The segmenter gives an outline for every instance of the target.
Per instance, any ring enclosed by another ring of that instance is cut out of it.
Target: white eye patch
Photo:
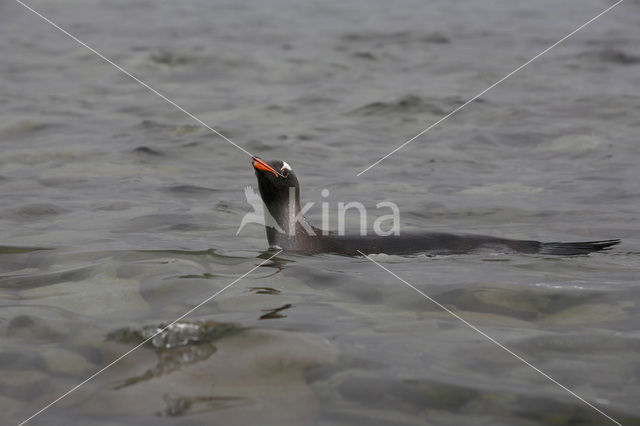
[[[286,162],[283,161],[283,165],[281,170],[287,169],[288,171],[292,171],[291,165],[290,167]]]

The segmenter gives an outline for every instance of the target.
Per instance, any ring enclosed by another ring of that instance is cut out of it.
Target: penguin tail
[[[612,240],[607,240],[583,242],[557,242],[541,243],[538,253],[548,255],[584,255],[593,252],[607,250],[621,242],[621,239],[610,239]]]

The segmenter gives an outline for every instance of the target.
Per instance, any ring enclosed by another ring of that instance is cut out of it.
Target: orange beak
[[[279,173],[272,167],[258,157],[253,157],[252,160],[252,164],[255,169],[267,171],[273,173],[278,177]]]

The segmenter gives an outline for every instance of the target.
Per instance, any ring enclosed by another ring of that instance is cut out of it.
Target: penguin
[[[259,192],[265,207],[265,226],[269,247],[305,254],[331,253],[348,256],[357,256],[363,254],[411,255],[416,254],[438,255],[471,253],[480,250],[504,251],[531,254],[568,256],[583,255],[593,252],[606,250],[620,243],[620,239],[580,242],[541,242],[533,240],[516,240],[483,235],[446,233],[442,232],[422,232],[383,236],[377,235],[338,235],[315,227],[301,215],[299,182],[290,165],[284,161],[278,160],[268,162],[253,156],[252,163],[258,182]],[[267,216],[279,226],[266,222]]]

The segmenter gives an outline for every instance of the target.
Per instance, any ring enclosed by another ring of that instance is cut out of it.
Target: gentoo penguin
[[[429,254],[458,254],[467,253],[480,249],[491,249],[499,251],[510,251],[533,254],[552,255],[583,255],[591,252],[604,250],[620,243],[619,239],[584,242],[552,242],[546,243],[530,240],[515,240],[479,235],[430,232],[383,236],[375,235],[337,235],[325,232],[313,226],[301,215],[299,182],[291,167],[286,162],[278,160],[267,162],[257,157],[253,157],[252,162],[258,182],[260,195],[266,207],[264,211],[267,237],[270,247],[276,247],[286,250],[308,254],[323,253],[332,253],[353,256],[361,252],[367,254],[381,253],[401,255],[422,253]],[[273,225],[273,220],[279,225],[277,230]]]

